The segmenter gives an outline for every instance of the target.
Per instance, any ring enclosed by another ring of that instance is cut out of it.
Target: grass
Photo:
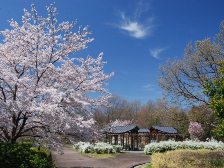
[[[152,165],[149,163],[148,163],[135,167],[138,168],[152,168]]]
[[[224,151],[222,150],[210,150],[206,149],[194,150],[184,149],[182,150],[178,150],[170,151],[163,153],[156,153],[151,156],[151,162],[153,167],[156,168],[164,167],[181,168],[214,168],[223,168],[224,166]]]
[[[104,154],[90,153],[81,153],[84,155],[89,157],[98,159],[109,158],[113,158],[118,155],[116,154]]]

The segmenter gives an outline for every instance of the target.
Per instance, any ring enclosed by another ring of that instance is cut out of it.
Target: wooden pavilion
[[[135,125],[125,125],[127,126],[123,126],[111,127],[109,130],[105,131],[106,137],[106,141],[111,144],[118,144],[122,146],[124,148],[122,149],[131,150],[137,150],[138,148],[138,133],[139,127]]]
[[[180,136],[175,128],[171,127],[163,126],[152,126],[150,129],[150,142],[154,142],[165,141],[171,139],[175,139],[175,140],[179,139]]]
[[[120,126],[112,127],[104,129],[103,133],[105,134],[105,141],[111,144],[118,145],[118,144],[122,146],[124,150],[136,150],[143,149],[145,145],[150,143],[151,142],[158,142],[162,140],[174,139],[176,140],[179,135],[176,129],[172,127],[157,126],[153,126],[150,128],[140,128],[136,125],[127,125],[125,126]]]

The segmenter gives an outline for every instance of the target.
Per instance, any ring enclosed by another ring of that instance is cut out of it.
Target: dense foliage
[[[216,151],[206,150],[207,149],[193,150],[186,149],[184,150],[179,150],[171,151],[164,153],[157,153],[152,155],[151,158],[152,167],[155,168],[159,168],[163,167],[170,168],[200,168],[198,167],[205,168],[223,168],[224,166],[224,151],[214,150]]]
[[[113,145],[106,143],[100,142],[93,144],[92,144],[88,142],[79,142],[75,144],[74,143],[73,148],[83,153],[98,153],[96,154],[116,153],[120,152],[122,148],[122,146],[118,145]]]
[[[216,137],[221,139],[224,140],[224,62],[221,62],[220,64],[221,68],[219,70],[219,78],[208,82],[207,87],[205,93],[209,96],[210,104],[211,109],[213,110],[215,114],[218,118],[218,123],[214,130]]]
[[[144,152],[146,155],[150,155],[154,153],[158,153],[163,152],[180,149],[190,149],[194,150],[201,149],[207,149],[214,150],[219,149],[224,150],[224,143],[220,141],[221,142],[215,141],[217,140],[203,141],[194,141],[190,140],[182,141],[174,141],[171,140],[167,141],[162,141],[158,143],[157,142],[153,143],[151,143],[145,146],[144,151]]]
[[[31,147],[33,146],[29,144],[20,144],[14,143],[16,144],[6,143],[0,143],[0,167],[3,168],[50,168],[54,167],[53,164],[51,156],[49,152],[43,149],[37,150],[39,149],[35,147]]]

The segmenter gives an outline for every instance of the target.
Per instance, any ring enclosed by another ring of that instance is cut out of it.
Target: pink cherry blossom
[[[40,143],[47,145],[52,148],[57,148],[61,146],[61,138],[70,135],[70,138],[80,139],[92,135],[94,127],[94,121],[88,110],[94,106],[107,105],[107,99],[111,96],[105,87],[107,81],[113,74],[105,74],[103,70],[105,64],[102,53],[96,58],[89,56],[86,58],[75,57],[75,53],[87,48],[87,44],[94,40],[88,37],[90,33],[87,27],[76,27],[76,22],[66,22],[58,23],[56,18],[57,12],[53,4],[47,7],[47,17],[40,16],[33,4],[31,11],[25,10],[21,23],[14,20],[10,20],[11,29],[6,29],[0,32],[3,37],[0,47],[0,140],[13,143],[22,138],[33,138]]]
[[[201,139],[203,135],[204,131],[200,123],[196,122],[190,122],[188,130],[191,137],[191,139]]]

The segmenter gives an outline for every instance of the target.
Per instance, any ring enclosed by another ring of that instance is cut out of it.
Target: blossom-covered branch
[[[0,136],[0,140],[14,143],[21,137],[27,136],[34,137],[38,140],[46,142],[52,147],[60,144],[61,135],[69,132],[82,138],[85,131],[88,135],[88,130],[92,129],[91,124],[95,123],[88,114],[84,112],[89,106],[98,105],[105,105],[110,94],[105,87],[105,81],[110,78],[112,74],[105,74],[103,70],[105,64],[102,52],[96,59],[91,57],[85,58],[78,58],[73,56],[75,52],[80,51],[86,48],[88,43],[94,40],[88,37],[90,33],[87,27],[80,27],[75,32],[76,22],[66,22],[58,23],[56,18],[57,14],[56,8],[51,4],[47,9],[47,17],[43,17],[39,15],[34,5],[31,5],[31,11],[25,10],[23,15],[21,24],[14,20],[10,21],[11,28],[1,31],[1,35],[3,36],[3,40],[0,44]],[[91,92],[95,96],[89,96]]]

